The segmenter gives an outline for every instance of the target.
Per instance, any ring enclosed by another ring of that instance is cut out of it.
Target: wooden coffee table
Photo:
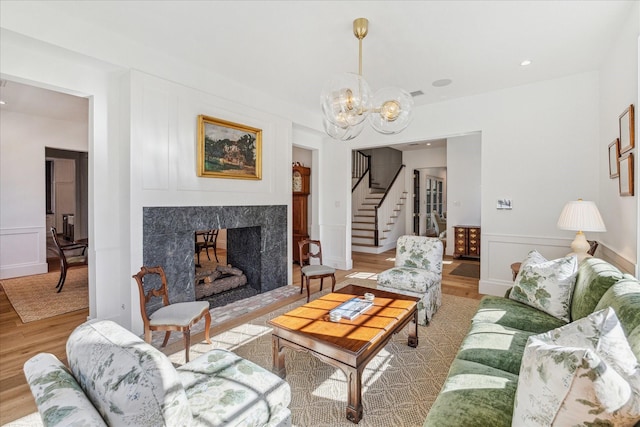
[[[273,372],[285,379],[286,375],[284,347],[309,352],[324,362],[341,369],[345,373],[348,384],[348,402],[346,412],[347,419],[355,423],[359,422],[363,415],[363,411],[361,395],[362,373],[369,362],[388,342],[393,335],[412,322],[407,345],[416,348],[418,344],[417,307],[418,298],[354,285],[348,286],[303,305],[268,322],[273,328],[272,336],[273,352]],[[339,322],[330,322],[328,312],[350,298],[363,296],[366,291],[375,294],[374,306],[353,320],[343,319]]]

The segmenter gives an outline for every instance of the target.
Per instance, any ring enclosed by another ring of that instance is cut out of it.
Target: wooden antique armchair
[[[195,301],[170,304],[168,297],[167,279],[162,267],[147,267],[143,266],[139,272],[133,276],[137,282],[140,294],[140,303],[141,313],[144,325],[144,339],[147,343],[151,343],[152,331],[166,331],[162,347],[166,346],[172,331],[183,331],[186,361],[189,362],[190,339],[191,327],[205,317],[205,339],[207,343],[211,344],[209,333],[211,319],[208,301]],[[145,305],[154,297],[162,297],[163,307],[149,314]],[[147,274],[160,276],[160,288],[149,285],[145,277]]]
[[[62,291],[66,277],[67,271],[72,268],[88,265],[88,256],[87,251],[88,245],[84,243],[61,244],[58,238],[56,227],[51,227],[51,232],[54,244],[58,253],[60,261],[60,277],[56,287],[58,293]]]

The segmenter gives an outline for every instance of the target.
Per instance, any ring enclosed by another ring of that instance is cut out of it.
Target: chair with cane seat
[[[320,279],[320,290],[322,290],[324,277],[332,277],[332,292],[334,291],[336,282],[335,275],[335,270],[333,267],[322,265],[322,255],[321,244],[319,240],[312,240],[306,239],[299,242],[299,255],[301,270],[301,287],[300,292],[302,294],[305,282],[307,289],[307,303],[310,299],[310,280],[315,279]],[[313,258],[318,260],[319,264],[310,264]]]
[[[144,339],[147,343],[151,343],[152,331],[166,331],[162,347],[166,346],[172,331],[183,331],[186,361],[189,362],[190,339],[191,327],[204,317],[205,321],[205,341],[211,345],[209,334],[211,319],[208,301],[195,301],[170,304],[168,298],[167,278],[162,267],[147,267],[143,266],[139,272],[132,277],[136,279],[140,294],[141,313],[144,325]],[[152,313],[148,314],[146,306],[153,297],[161,297],[163,306]],[[156,287],[149,283],[146,277],[147,275],[160,276],[160,286]]]

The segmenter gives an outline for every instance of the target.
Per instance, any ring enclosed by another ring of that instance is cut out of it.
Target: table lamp
[[[579,199],[576,201],[570,201],[564,206],[557,223],[558,229],[577,231],[576,237],[571,244],[571,248],[573,252],[570,255],[576,254],[579,263],[585,258],[590,256],[587,252],[590,246],[583,232],[585,231],[594,232],[603,232],[607,230],[597,207],[594,202]]]

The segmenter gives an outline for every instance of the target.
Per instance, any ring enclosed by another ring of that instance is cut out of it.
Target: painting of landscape
[[[253,179],[261,179],[262,160],[261,156],[262,130],[206,116],[200,115],[198,119],[198,176],[224,178]]]

